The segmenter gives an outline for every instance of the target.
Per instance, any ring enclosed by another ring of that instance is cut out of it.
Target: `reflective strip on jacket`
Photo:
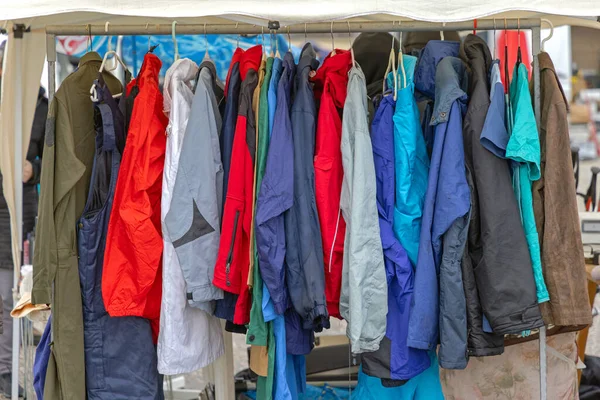
[[[379,215],[379,225],[385,265],[387,286],[388,308],[386,328],[386,334],[376,352],[361,354],[363,372],[368,375],[397,382],[412,378],[427,369],[431,363],[426,351],[410,348],[407,344],[410,305],[413,292],[414,272],[406,252],[394,234],[393,227],[395,191],[394,158],[394,126],[393,119],[395,102],[391,94],[383,97],[376,112],[371,129],[371,136],[376,177],[377,204]]]
[[[244,53],[240,61],[240,70],[242,81],[240,92],[239,107],[232,154],[232,159],[237,161],[231,165],[228,189],[225,204],[219,248],[213,280],[214,285],[222,289],[239,295],[237,303],[233,322],[237,324],[245,324],[249,322],[249,316],[251,305],[251,295],[247,284],[249,271],[250,239],[253,182],[254,178],[254,157],[256,145],[256,138],[255,117],[252,111],[252,96],[258,82],[257,71],[259,67],[262,53],[262,46],[255,46]]]
[[[340,116],[346,96],[348,77],[348,72],[351,66],[351,56],[349,51],[336,49],[335,56],[327,56],[313,78],[315,95],[320,107],[317,121],[316,142],[314,157],[316,203],[320,221],[324,259],[327,306],[330,315],[340,318],[339,307],[345,231],[345,222],[340,211],[340,199],[343,176],[343,169],[340,151],[342,123]]]
[[[341,294],[339,302],[341,315],[348,322],[347,335],[350,340],[352,353],[356,354],[377,350],[386,330],[387,300],[387,287],[379,225],[373,223],[378,217],[376,193],[376,181],[371,140],[369,132],[366,83],[364,75],[357,63],[350,70],[342,123],[341,149],[343,169],[343,182],[340,200],[340,207],[347,225],[345,234]]]
[[[470,191],[466,177],[462,131],[463,116],[466,111],[467,96],[465,92],[467,83],[466,69],[460,58],[446,57],[440,61],[436,69],[435,84],[436,97],[431,123],[435,129],[429,177],[422,222],[420,243],[409,327],[408,346],[428,350],[434,349],[440,341],[439,357],[440,365],[445,368],[465,368],[467,363],[467,331],[465,294],[462,282],[461,263],[467,237]]]
[[[165,83],[165,98],[170,98],[169,104],[170,126],[168,138],[164,177],[162,207],[165,248],[163,260],[163,270],[164,284],[158,352],[159,356],[159,372],[170,375],[195,371],[211,363],[224,352],[220,323],[216,318],[211,316],[214,306],[214,301],[224,294],[212,285],[213,270],[219,243],[222,184],[222,172],[218,136],[221,121],[213,88],[215,72],[213,64],[203,64],[199,74],[197,65],[187,58],[176,61],[167,72]],[[193,79],[198,79],[196,93],[192,92],[191,84]],[[198,334],[202,335],[203,341],[193,339]]]
[[[498,354],[502,352],[502,338],[490,336],[482,332],[482,309],[496,335],[517,333],[542,326],[543,322],[539,310],[530,258],[517,204],[512,189],[509,167],[506,162],[485,149],[480,141],[490,102],[488,77],[492,62],[486,42],[474,35],[468,35],[461,48],[461,57],[469,66],[469,106],[463,124],[463,134],[467,167],[472,179],[472,208],[467,251],[469,260],[463,260],[463,282],[467,299],[469,338],[469,353],[473,355],[483,355]]]
[[[291,325],[298,325],[306,329],[317,331],[329,328],[329,316],[327,310],[325,292],[325,276],[320,226],[318,217],[315,194],[315,172],[313,164],[315,145],[316,110],[312,87],[308,76],[319,66],[312,44],[308,43],[303,48],[297,68],[296,78],[294,84],[294,99],[291,108],[291,121],[294,151],[293,159],[294,163],[294,201],[291,208],[285,213],[286,265],[286,280],[292,305],[300,320],[297,324],[292,323],[293,318],[286,318],[286,326]],[[289,352],[295,354],[305,354],[311,350],[311,342],[306,346],[292,346],[288,329],[287,340]]]
[[[136,98],[122,161],[109,223],[105,255],[102,288],[103,299],[107,310],[111,316],[140,316],[153,320],[155,339],[158,335],[158,321],[160,314],[162,287],[162,262],[163,244],[160,218],[162,183],[166,144],[165,130],[169,122],[163,111],[163,97],[159,88],[159,74],[162,63],[155,54],[147,53],[141,71],[136,80],[140,90]]]

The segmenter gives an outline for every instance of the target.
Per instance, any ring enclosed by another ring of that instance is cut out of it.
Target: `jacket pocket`
[[[228,253],[227,257],[225,270],[226,276],[226,285],[229,286],[231,285],[230,276],[231,266],[233,262],[237,229],[238,224],[240,215],[240,210],[236,210],[234,219],[233,224],[232,236]]]
[[[94,320],[89,320],[84,322],[84,338],[86,387],[88,391],[99,390],[105,389],[105,380],[104,361],[103,346],[104,348],[103,326],[106,320],[107,316]]]

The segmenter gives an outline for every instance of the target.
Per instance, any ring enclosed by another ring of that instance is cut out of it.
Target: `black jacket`
[[[508,161],[497,157],[483,147],[480,138],[490,103],[489,81],[488,76],[492,63],[492,58],[486,42],[474,35],[468,35],[461,48],[461,57],[469,67],[469,104],[463,127],[466,166],[470,175],[472,206],[468,243],[463,260],[463,279],[467,304],[468,338],[469,354],[477,356],[500,354],[503,350],[503,334],[517,334],[523,331],[540,327],[543,323],[538,305],[530,256],[513,190]],[[487,317],[495,334],[484,333],[482,325],[483,314]]]
[[[32,164],[33,172],[32,178],[27,183],[23,184],[23,234],[26,235],[34,229],[38,198],[36,187],[40,180],[41,172],[41,161],[44,144],[46,118],[48,111],[48,101],[45,97],[45,92],[43,88],[40,88],[31,133],[30,142],[26,158]],[[7,268],[11,269],[13,267],[12,260],[10,222],[10,214],[3,193],[3,188],[2,184],[3,178],[0,174],[0,268]]]

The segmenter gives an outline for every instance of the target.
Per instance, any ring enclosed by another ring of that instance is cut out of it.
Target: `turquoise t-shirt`
[[[519,63],[515,68],[510,86],[510,111],[508,115],[512,116],[512,124],[509,123],[509,132],[510,136],[506,150],[506,158],[516,161],[513,165],[513,186],[521,214],[521,218],[530,253],[536,286],[538,302],[541,303],[549,300],[549,296],[543,276],[539,240],[533,209],[532,182],[540,179],[541,152],[538,131],[529,90],[528,73],[525,64]]]

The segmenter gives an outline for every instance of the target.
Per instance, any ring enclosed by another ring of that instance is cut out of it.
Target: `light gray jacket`
[[[348,322],[347,335],[350,340],[352,353],[357,353],[377,351],[386,331],[387,299],[387,282],[379,227],[376,194],[376,179],[371,140],[369,132],[366,83],[364,75],[359,66],[355,64],[349,73],[349,80],[343,114],[341,148],[344,173],[340,205],[346,224],[340,302],[340,314]]]
[[[189,304],[213,314],[215,300],[223,298],[223,292],[212,284],[214,269],[220,238],[220,213],[222,203],[223,171],[221,160],[218,134],[222,123],[214,90],[215,79],[214,70],[203,64],[200,68],[197,86],[181,150],[178,168],[170,209],[164,221],[167,233],[175,248],[186,284],[186,291]]]

